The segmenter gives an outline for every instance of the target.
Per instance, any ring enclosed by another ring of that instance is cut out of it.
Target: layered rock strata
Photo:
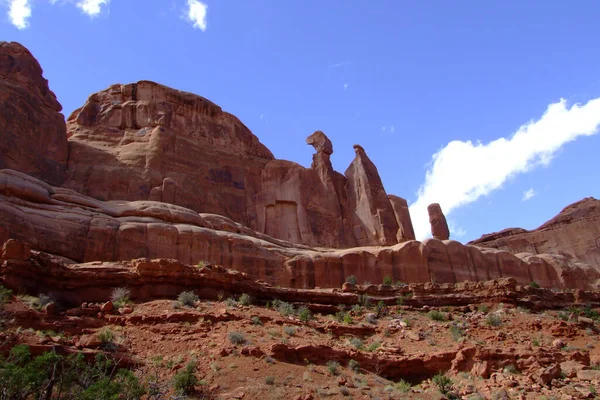
[[[600,269],[600,200],[591,197],[583,199],[564,208],[559,214],[536,229],[530,231],[519,228],[511,228],[498,232],[485,235],[469,243],[479,246],[499,249],[516,253],[530,253],[534,254],[549,253],[561,254],[566,257],[585,263]]]
[[[392,246],[358,247],[342,250],[313,248],[275,239],[218,215],[197,213],[192,210],[170,204],[148,201],[113,201],[103,202],[67,189],[52,187],[36,179],[14,171],[2,170],[0,174],[0,227],[0,240],[12,238],[27,242],[35,249],[67,258],[76,262],[129,260],[137,258],[169,258],[191,265],[203,261],[246,272],[251,278],[285,286],[305,288],[324,287],[340,287],[351,274],[361,282],[381,283],[386,276],[406,283],[430,282],[441,283],[487,280],[513,276],[521,285],[534,281],[544,287],[567,288],[590,288],[600,276],[596,269],[561,255],[539,254],[524,254],[514,255],[507,251],[462,245],[457,241],[432,239],[423,242],[409,241]]]

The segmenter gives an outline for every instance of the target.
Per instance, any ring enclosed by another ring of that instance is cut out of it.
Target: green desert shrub
[[[427,316],[431,319],[435,321],[444,321],[447,319],[446,318],[445,314],[439,311],[435,310],[432,310],[427,313]]]
[[[113,289],[110,299],[117,308],[122,307],[130,303],[130,291],[127,289],[122,287],[118,287]]]
[[[182,291],[178,296],[178,301],[182,306],[193,307],[195,306],[195,304],[199,299],[197,295],[192,291]]]
[[[196,360],[192,360],[187,363],[185,367],[176,373],[173,377],[173,387],[176,393],[180,395],[187,395],[193,392],[196,386],[200,383],[198,378],[196,374],[197,362]]]
[[[246,341],[245,337],[242,333],[234,331],[235,332],[230,332],[228,336],[231,343],[237,345],[244,344]]]

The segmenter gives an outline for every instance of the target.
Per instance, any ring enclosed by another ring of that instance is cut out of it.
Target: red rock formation
[[[254,230],[288,241],[316,246],[343,247],[396,243],[397,221],[375,167],[361,149],[347,172],[348,180],[333,169],[329,158],[333,151],[332,143],[323,132],[316,132],[306,140],[316,148],[311,169],[306,169],[293,162],[277,160],[240,121],[204,98],[165,87],[152,82],[143,81],[134,84],[113,86],[90,97],[84,106],[69,117],[68,124],[70,150],[67,188],[103,200],[153,200],[179,205],[199,212],[223,215]]]
[[[352,228],[358,245],[370,245],[377,243],[384,245],[392,245],[398,242],[396,237],[398,230],[398,222],[384,188],[376,168],[361,146],[354,145],[356,156],[344,174],[348,181],[348,208],[352,216]]]
[[[43,78],[43,72],[38,62],[26,48],[15,42],[0,42],[0,169],[9,168],[23,172],[55,185],[60,185],[64,181],[67,158],[67,147],[66,128],[63,116],[60,112],[62,108],[54,94],[49,88],[47,80]]]
[[[397,235],[398,242],[401,242],[416,239],[412,222],[410,215],[408,204],[406,200],[397,196],[392,195],[388,195],[388,198],[391,204],[399,226],[399,230]]]
[[[256,228],[256,211],[252,200],[259,190],[262,169],[274,156],[238,119],[202,97],[168,88],[152,82],[143,81],[133,84],[112,86],[105,90],[90,96],[85,105],[68,118],[69,144],[70,151],[68,177],[65,187],[99,199],[110,200],[159,200],[201,211],[226,215],[247,226]]]
[[[549,253],[560,254],[571,257],[600,269],[600,200],[589,197],[565,207],[559,214],[536,229],[529,231],[518,228],[511,228],[498,232],[485,235],[469,243],[479,246],[488,247],[505,250],[514,253],[530,253],[534,254]]]
[[[468,280],[479,281],[513,276],[522,285],[534,280],[544,287],[589,289],[600,276],[596,269],[560,255],[511,254],[507,251],[466,246],[454,241],[428,240],[422,243],[414,241],[383,247],[360,247],[343,250],[318,249],[282,241],[254,231],[224,217],[212,214],[198,214],[192,210],[170,204],[148,201],[116,201],[102,202],[67,189],[52,187],[32,177],[11,170],[0,170],[0,226],[4,227],[8,237],[30,243],[32,248],[80,262],[128,260],[141,257],[175,259],[188,265],[205,261],[246,272],[251,278],[290,287],[340,287],[348,276],[355,275],[359,281],[382,282],[385,277],[408,283],[429,282],[450,283]]]
[[[446,219],[441,209],[441,206],[437,203],[433,203],[428,206],[429,221],[431,226],[431,232],[433,237],[440,240],[448,240],[450,236],[450,233]]]

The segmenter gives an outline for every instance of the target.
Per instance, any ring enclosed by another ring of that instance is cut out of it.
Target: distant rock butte
[[[176,259],[189,265],[205,261],[246,272],[250,278],[295,288],[340,287],[348,276],[354,275],[361,281],[382,282],[384,277],[408,283],[426,282],[449,283],[512,277],[522,284],[534,281],[545,287],[568,288],[589,288],[599,277],[597,246],[598,228],[598,206],[567,208],[555,222],[534,232],[515,231],[479,239],[482,246],[506,247],[509,251],[464,245],[449,239],[449,228],[438,204],[429,207],[433,238],[420,243],[415,237],[406,199],[387,194],[374,164],[360,145],[354,145],[356,156],[343,175],[332,168],[333,145],[323,132],[316,131],[305,140],[316,149],[310,169],[275,157],[242,122],[205,98],[147,81],[113,86],[90,96],[83,107],[73,112],[65,124],[58,101],[50,90],[39,65],[28,50],[19,44],[0,42],[0,147],[0,200],[0,243],[17,238],[23,245],[8,244],[3,253],[19,259],[36,250],[62,257],[65,264],[102,261],[125,261],[140,258]],[[503,236],[533,235],[524,242],[536,244],[531,249]]]
[[[559,214],[536,229],[530,231],[519,228],[511,228],[498,232],[485,235],[469,244],[509,251],[513,253],[530,253],[534,254],[547,253],[555,253],[584,262],[600,270],[600,200],[590,197],[572,204],[564,208]]]

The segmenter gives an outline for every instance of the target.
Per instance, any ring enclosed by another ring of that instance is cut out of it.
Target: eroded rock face
[[[60,112],[62,108],[44,78],[42,69],[37,61],[27,49],[18,43],[12,42],[0,42],[0,168],[8,168],[26,173],[54,185],[59,185],[64,181],[67,161],[67,141],[64,117]]]
[[[450,236],[449,228],[445,217],[441,209],[441,206],[437,203],[433,203],[428,206],[429,221],[431,226],[431,231],[432,235],[435,239],[444,240],[448,240]]]
[[[398,230],[398,222],[384,188],[376,167],[369,158],[363,148],[359,145],[354,145],[356,156],[344,174],[348,181],[348,209],[352,216],[352,228],[358,245],[369,245],[375,242],[384,245],[392,245],[398,242],[396,237]]]
[[[173,259],[192,265],[204,261],[245,272],[251,278],[279,285],[298,288],[341,287],[347,276],[354,275],[361,282],[381,283],[385,277],[408,283],[433,282],[437,284],[486,280],[511,277],[524,286],[534,280],[544,287],[590,289],[600,277],[596,269],[565,256],[544,254],[535,256],[529,253],[515,255],[503,250],[463,245],[457,242],[432,239],[423,242],[409,241],[391,246],[358,247],[341,250],[312,248],[276,239],[215,214],[199,214],[195,211],[171,204],[149,201],[100,201],[68,189],[53,187],[26,175],[11,170],[0,170],[0,226],[5,227],[5,237],[29,243],[32,249],[39,250],[79,262],[131,260],[137,258],[158,258]],[[12,251],[18,259],[26,258],[27,251]]]
[[[498,232],[484,235],[479,239],[475,240],[470,243],[479,246],[488,247],[505,250],[515,253],[530,253],[534,254],[549,253],[561,254],[591,265],[600,269],[600,200],[589,197],[577,202],[564,208],[559,214],[536,229],[529,231],[519,228],[511,228]]]
[[[115,85],[90,97],[84,106],[69,117],[68,126],[70,148],[68,178],[64,187],[101,200],[153,200],[179,205],[199,212],[223,215],[252,229],[287,241],[315,246],[342,248],[359,245],[389,245],[397,243],[398,223],[375,167],[362,150],[350,167],[346,177],[333,170],[330,158],[334,146],[323,132],[317,131],[306,139],[315,149],[312,166],[308,169],[289,161],[277,160],[239,120],[202,97],[168,88],[152,82],[142,81],[134,84]]]
[[[398,242],[401,242],[416,239],[408,205],[406,200],[397,196],[392,195],[388,195],[388,198],[391,204],[399,226],[399,229],[397,235]]]
[[[157,200],[186,207],[198,211],[226,215],[243,224],[256,229],[256,214],[253,198],[259,190],[262,168],[274,158],[270,151],[235,117],[202,97],[168,88],[153,82],[143,81],[133,84],[112,86],[105,90],[90,96],[85,105],[73,113],[68,120],[70,154],[69,159],[68,180],[64,187],[102,200]]]

